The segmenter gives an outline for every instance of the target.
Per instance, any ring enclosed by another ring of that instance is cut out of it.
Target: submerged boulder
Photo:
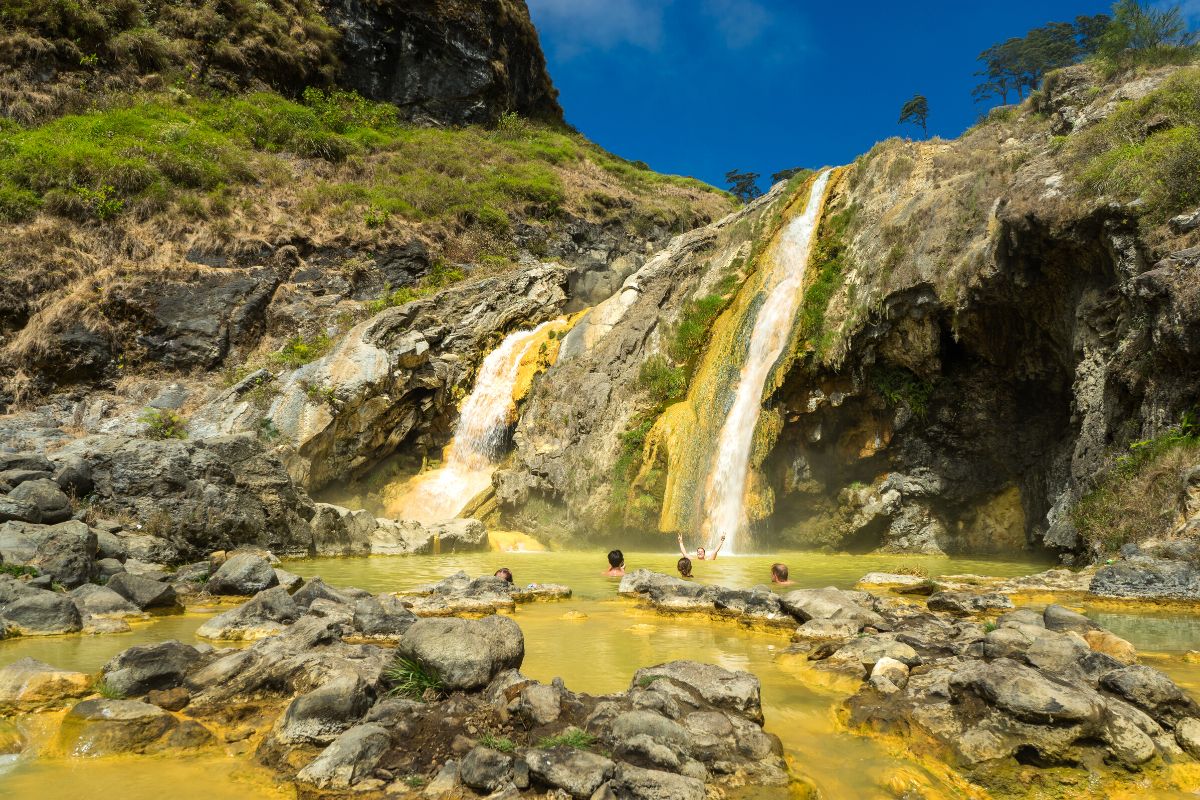
[[[92,692],[92,677],[86,674],[58,669],[48,664],[29,658],[23,658],[0,669],[0,715],[34,712],[62,706],[71,699],[86,696]]]

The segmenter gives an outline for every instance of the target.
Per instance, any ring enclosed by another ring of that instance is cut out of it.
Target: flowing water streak
[[[397,496],[386,498],[386,513],[394,518],[433,522],[454,518],[469,501],[489,485],[495,464],[503,453],[506,433],[513,420],[515,409],[513,394],[521,363],[549,321],[531,330],[519,331],[509,335],[483,360],[474,388],[462,406],[453,439],[446,452],[444,466],[413,478]]]
[[[721,537],[726,537],[723,553],[737,553],[741,544],[739,539],[746,528],[745,492],[754,434],[761,411],[763,390],[771,370],[789,341],[803,293],[807,265],[819,222],[825,192],[831,172],[826,171],[815,179],[804,213],[788,223],[775,249],[766,285],[767,297],[755,320],[747,357],[740,374],[733,403],[720,433],[716,454],[706,489],[705,504],[707,515],[704,533],[710,548],[716,547]]]

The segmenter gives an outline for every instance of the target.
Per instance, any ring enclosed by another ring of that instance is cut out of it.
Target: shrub
[[[173,410],[149,408],[144,411],[138,420],[148,426],[145,434],[148,438],[159,440],[187,438],[187,419]]]
[[[934,390],[933,384],[922,380],[912,372],[902,367],[881,367],[872,373],[871,382],[873,387],[892,408],[902,405],[908,408],[916,417],[924,419],[928,412],[928,404]]]
[[[444,684],[437,672],[414,660],[406,658],[396,658],[384,672],[384,677],[391,686],[389,694],[420,700],[430,691],[440,695],[446,690]]]

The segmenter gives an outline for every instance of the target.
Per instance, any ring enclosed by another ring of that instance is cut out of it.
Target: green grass
[[[114,107],[66,116],[29,128],[7,120],[0,127],[0,217],[11,222],[29,218],[39,209],[77,218],[109,219],[127,212],[146,217],[175,206],[197,216],[227,214],[228,199],[220,200],[230,186],[294,182],[287,155],[338,163],[375,154],[379,159],[347,176],[315,181],[303,188],[297,210],[330,212],[364,221],[371,227],[386,227],[391,219],[456,221],[498,233],[508,232],[512,214],[534,211],[538,217],[551,218],[566,202],[566,191],[556,168],[581,167],[588,161],[617,176],[632,191],[650,195],[666,183],[702,190],[699,182],[635,168],[570,132],[529,123],[518,136],[502,130],[421,128],[399,124],[394,106],[366,101],[353,93],[308,89],[300,102],[266,91],[243,96],[133,95]]]
[[[1123,543],[1140,542],[1170,534],[1181,512],[1186,489],[1185,471],[1200,462],[1200,416],[1190,411],[1175,430],[1153,439],[1134,443],[1127,452],[1115,459],[1109,469],[1098,480],[1095,487],[1074,506],[1071,512],[1071,521],[1095,558],[1118,552]]]
[[[188,420],[177,412],[167,409],[147,408],[139,418],[139,422],[144,423],[147,427],[145,434],[147,438],[158,440],[175,439],[184,439],[188,437],[187,428]]]
[[[490,734],[485,734],[480,737],[479,742],[482,746],[488,747],[503,753],[511,753],[515,751],[516,745],[511,739]]]
[[[568,747],[582,750],[590,748],[596,742],[596,737],[577,728],[569,728],[560,734],[543,738],[536,744],[539,749],[550,749],[558,747]]]
[[[418,700],[423,698],[427,692],[431,690],[440,695],[445,691],[445,685],[436,671],[409,658],[396,658],[384,672],[384,677],[391,686],[390,694]]]
[[[5,563],[0,563],[0,575],[7,575],[18,578],[26,576],[35,577],[40,573],[36,567]]]
[[[650,687],[655,682],[666,677],[662,675],[644,675],[638,681],[638,687],[644,689]]]
[[[333,343],[329,336],[323,333],[311,339],[300,336],[293,337],[278,351],[268,356],[271,363],[277,366],[291,369],[295,369],[316,360],[329,352]]]
[[[1149,220],[1157,223],[1200,204],[1200,102],[1200,66],[1182,71],[1146,97],[1125,103],[1107,118],[1073,137],[1064,150],[1082,184],[1092,193],[1128,200],[1140,198],[1144,201],[1143,212]]]
[[[654,355],[643,362],[639,370],[638,385],[649,393],[656,405],[664,405],[682,398],[686,392],[688,380],[685,369],[673,365],[663,355]]]

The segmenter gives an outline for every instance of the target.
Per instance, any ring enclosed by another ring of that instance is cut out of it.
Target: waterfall
[[[489,485],[496,463],[503,454],[507,431],[513,422],[516,409],[513,397],[521,363],[539,337],[540,331],[552,322],[546,322],[533,329],[510,334],[482,363],[473,390],[463,404],[453,438],[445,453],[444,465],[438,469],[419,475],[384,496],[387,516],[400,519],[410,519],[428,523],[454,518],[466,504]]]
[[[720,433],[715,456],[705,490],[706,519],[703,533],[710,548],[716,547],[721,537],[727,537],[723,552],[736,553],[743,544],[740,540],[747,528],[745,493],[754,436],[761,410],[764,387],[772,368],[788,344],[803,295],[805,274],[820,219],[825,190],[831,173],[827,170],[814,181],[804,213],[789,222],[780,237],[764,288],[767,296],[754,322],[748,352],[735,389],[735,396]]]

